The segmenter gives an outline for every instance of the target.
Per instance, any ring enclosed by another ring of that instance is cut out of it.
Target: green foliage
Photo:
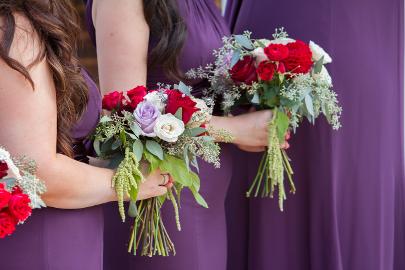
[[[159,143],[153,140],[147,140],[146,143],[146,148],[149,152],[157,157],[162,160],[163,160],[163,150]]]

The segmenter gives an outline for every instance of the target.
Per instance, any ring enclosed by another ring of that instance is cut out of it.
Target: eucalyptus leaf
[[[195,155],[193,155],[190,161],[191,165],[196,169],[197,173],[199,173],[199,169],[198,160]]]
[[[16,181],[18,181],[14,178],[4,178],[0,180],[0,183],[4,183],[7,188],[7,189],[11,189],[16,185]]]
[[[204,128],[198,127],[194,128],[190,129],[189,128],[188,133],[190,137],[196,137],[207,132],[208,131]]]
[[[135,136],[134,134],[130,132],[126,132],[127,135],[131,138],[135,140],[139,140],[139,137]]]
[[[199,137],[201,138],[205,141],[207,142],[211,142],[214,141],[214,138],[210,136],[203,136]]]
[[[245,48],[249,50],[253,50],[254,48],[252,43],[250,39],[244,35],[235,35],[235,41]]]
[[[142,130],[138,123],[133,123],[130,127],[130,129],[134,132],[135,136],[139,138],[139,137],[142,133]]]
[[[314,72],[315,74],[319,74],[321,72],[323,65],[324,60],[324,56],[323,56],[316,62],[315,63],[314,68]]]
[[[307,110],[309,114],[313,119],[314,115],[313,102],[312,98],[310,94],[309,94],[305,96],[305,105]]]
[[[190,170],[190,162],[189,155],[188,146],[186,145],[183,150],[183,157],[186,164],[186,166],[189,172]]]
[[[264,48],[267,46],[260,40],[256,40],[255,42],[257,43],[259,47]]]
[[[100,157],[101,155],[102,157],[102,154],[100,148],[100,140],[96,139],[95,139],[93,143],[93,147],[96,153],[96,155]]]
[[[101,153],[105,154],[104,155],[110,152],[111,152],[112,148],[112,144],[113,144],[114,137],[112,137],[110,138],[101,144],[100,151],[101,149]]]
[[[108,116],[104,115],[106,116],[102,116],[99,122],[102,123],[104,123],[112,121],[112,119]]]
[[[260,99],[258,93],[255,93],[253,96],[252,100],[251,98],[251,103],[254,104],[260,104]]]
[[[108,163],[108,168],[112,169],[116,169],[119,165],[124,159],[124,156],[122,154],[118,153],[116,154],[110,158],[109,165]]]
[[[135,140],[133,144],[133,152],[135,155],[138,161],[139,162],[142,158],[143,153],[144,149],[143,143],[139,140]]]
[[[191,96],[190,87],[183,83],[184,82],[179,82],[178,86],[177,84],[177,89],[184,94],[188,96]]]
[[[161,160],[163,160],[163,150],[159,143],[153,140],[147,140],[146,143],[146,148],[149,152],[157,157]]]
[[[112,143],[111,148],[113,150],[115,150],[119,148],[122,144],[122,143],[121,139],[117,139]]]
[[[178,119],[181,120],[182,120],[182,107],[179,107],[174,116]]]
[[[131,200],[129,204],[128,212],[128,216],[133,218],[137,217],[138,213],[136,202]]]
[[[238,61],[240,60],[241,54],[239,50],[235,50],[237,51],[234,51],[232,57],[230,65],[230,68],[233,68]]]

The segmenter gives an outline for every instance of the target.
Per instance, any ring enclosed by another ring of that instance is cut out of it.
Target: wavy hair
[[[86,107],[88,96],[88,89],[81,72],[77,56],[77,43],[79,32],[78,16],[70,0],[0,0],[0,16],[3,20],[3,24],[0,30],[2,31],[2,38],[0,41],[0,56],[10,67],[23,75],[29,82],[35,92],[35,85],[28,72],[29,68],[45,59],[50,68],[55,83],[57,104],[57,151],[71,157],[73,156],[72,144],[72,140],[70,132],[73,125],[79,119]],[[8,55],[14,38],[16,26],[15,17],[16,13],[22,14],[29,20],[34,30],[39,37],[41,44],[40,52],[32,63],[26,67]]]

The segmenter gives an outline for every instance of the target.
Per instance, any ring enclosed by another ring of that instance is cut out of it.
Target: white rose
[[[278,44],[287,45],[287,44],[295,42],[295,40],[290,38],[281,38],[273,40],[272,40],[268,43],[271,44]]]
[[[185,129],[183,121],[180,120],[173,115],[171,114],[165,114],[158,117],[155,124],[154,129],[156,136],[163,140],[167,142],[176,142],[179,136],[183,133]]]
[[[261,47],[259,47],[255,49],[252,53],[254,58],[255,58],[255,63],[257,67],[262,61],[268,60],[268,58],[266,54],[264,53],[264,49]]]
[[[320,73],[319,74],[315,74],[313,75],[315,80],[319,83],[326,84],[330,87],[332,86],[332,79],[327,69],[323,66]]]
[[[323,64],[327,64],[332,62],[332,59],[328,53],[321,47],[312,41],[310,41],[309,46],[312,53],[312,57],[315,62],[320,60],[322,57],[322,56],[324,57]]]
[[[157,91],[152,91],[154,92],[149,92],[144,98],[144,100],[149,102],[153,104],[161,113],[164,111],[165,105],[163,101],[165,99],[167,99],[167,94],[162,93]]]

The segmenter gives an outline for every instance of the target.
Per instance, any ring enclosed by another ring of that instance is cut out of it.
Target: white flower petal
[[[311,52],[312,50],[313,60],[315,61],[319,61],[322,57],[322,56],[324,57],[323,64],[327,64],[332,62],[332,59],[328,53],[321,47],[314,42],[310,40],[309,45]]]

